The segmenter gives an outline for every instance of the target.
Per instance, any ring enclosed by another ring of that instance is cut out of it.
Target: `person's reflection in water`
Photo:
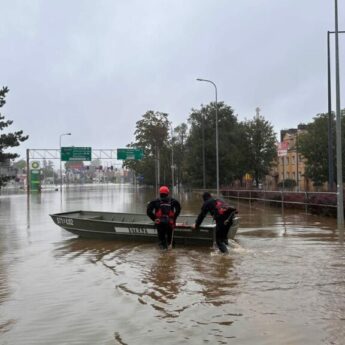
[[[222,255],[214,255],[210,263],[210,260],[201,260],[193,257],[193,263],[195,271],[199,273],[199,277],[196,277],[195,280],[202,288],[200,292],[204,296],[205,302],[217,306],[231,302],[230,296],[236,296],[239,292],[236,288],[239,282],[239,276],[234,271],[233,258]]]
[[[173,302],[178,296],[181,285],[177,275],[176,258],[176,252],[170,252],[168,253],[163,253],[159,255],[144,279],[148,286],[152,287],[144,294],[147,296],[141,296],[147,301],[147,297],[154,301],[151,305],[153,308],[163,313],[163,317],[176,317],[176,310],[170,310],[169,306],[171,306]]]

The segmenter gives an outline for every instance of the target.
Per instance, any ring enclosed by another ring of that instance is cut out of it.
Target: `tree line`
[[[194,188],[216,188],[216,172],[215,103],[212,102],[197,109],[192,109],[186,122],[172,128],[169,119],[168,114],[157,111],[148,110],[136,124],[134,135],[134,141],[126,146],[140,148],[144,150],[144,158],[140,161],[125,160],[124,166],[133,170],[144,184],[155,185],[158,173],[160,183],[171,184],[173,172],[175,183]],[[237,179],[242,185],[245,174],[250,174],[257,187],[277,162],[277,140],[272,124],[261,115],[257,114],[251,119],[239,121],[231,106],[227,105],[223,102],[217,102],[219,138],[219,154],[220,186],[229,186]],[[297,151],[305,161],[305,177],[313,181],[314,186],[320,186],[328,181],[328,128],[329,118],[328,113],[320,113],[315,116],[311,122],[305,125],[305,130],[297,135]],[[334,113],[332,113],[332,126],[333,168],[336,172],[336,126]],[[341,112],[342,133],[345,134],[345,108]],[[342,149],[343,163],[345,169],[345,149]],[[174,166],[171,170],[172,160]]]
[[[160,183],[171,184],[173,174],[176,184],[192,187],[198,187],[215,188],[216,184],[216,105],[218,117],[219,168],[220,174],[219,178],[221,186],[228,186],[236,180],[242,181],[246,173],[251,174],[257,186],[271,168],[276,156],[276,137],[272,125],[262,116],[258,114],[249,120],[239,121],[232,108],[223,102],[213,103],[203,105],[198,109],[192,109],[187,121],[173,128],[167,113],[149,110],[136,123],[136,128],[134,132],[134,141],[126,146],[139,148],[143,150],[144,156],[142,160],[125,160],[124,165],[134,171],[139,179],[145,184],[156,185],[158,175]]]
[[[276,135],[271,124],[262,116],[257,114],[250,120],[239,121],[231,106],[222,102],[212,103],[206,105],[202,105],[197,109],[192,109],[186,122],[173,128],[167,113],[148,110],[136,124],[133,141],[126,146],[140,148],[144,151],[144,158],[140,161],[130,160],[124,161],[124,166],[131,169],[136,175],[139,180],[148,185],[155,185],[158,176],[161,183],[170,184],[173,176],[176,184],[193,187],[216,188],[216,162],[215,113],[217,105],[219,137],[219,154],[220,186],[228,186],[236,180],[243,181],[245,174],[250,174],[257,186],[269,172],[272,167],[276,162]],[[305,125],[305,130],[297,136],[297,152],[303,156],[306,165],[305,176],[314,182],[314,186],[319,186],[328,181],[328,131],[329,117],[327,113],[320,113],[315,116],[311,122]],[[0,164],[14,160],[18,155],[7,151],[12,147],[18,146],[28,138],[22,130],[10,133],[7,129],[13,122],[0,113],[0,132],[8,132],[0,134]],[[336,172],[336,126],[334,112],[331,116],[332,127],[333,168]],[[4,87],[0,89],[0,109],[5,105],[8,88]],[[345,134],[345,108],[341,112],[341,123],[342,133]],[[0,187],[6,184],[9,178],[0,174]],[[345,150],[342,148],[343,170],[345,167]]]
[[[14,159],[18,157],[19,155],[15,153],[6,152],[8,148],[19,146],[21,142],[23,142],[28,139],[28,136],[23,135],[23,130],[18,131],[5,133],[0,134],[0,164],[5,163]],[[0,113],[0,132],[2,132],[13,123],[13,121],[5,119],[5,116]],[[8,87],[2,87],[0,90],[0,110],[6,103],[6,96],[9,91]],[[10,178],[10,177],[0,174],[0,188],[6,184]]]
[[[328,181],[328,169],[329,165],[328,146],[328,135],[329,117],[328,113],[320,113],[315,116],[312,122],[308,123],[305,130],[298,137],[297,151],[306,159],[306,168],[305,175],[312,180],[315,186],[321,186]],[[333,164],[333,171],[336,172],[337,165],[336,162],[336,127],[335,114],[331,113],[332,144],[331,142],[333,155],[331,161]],[[345,126],[345,108],[340,113],[341,121],[342,140],[344,143]],[[344,171],[345,165],[345,153],[344,144],[343,142],[342,153],[342,171]],[[336,184],[336,173],[334,173],[334,181]]]

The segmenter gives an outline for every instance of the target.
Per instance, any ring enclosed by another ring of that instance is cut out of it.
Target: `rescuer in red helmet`
[[[156,226],[159,242],[161,249],[166,249],[172,246],[172,236],[173,230],[175,226],[177,217],[179,216],[181,209],[180,203],[175,199],[168,196],[170,192],[168,186],[161,186],[159,191],[160,197],[148,203],[147,209],[147,213],[148,217],[154,221]]]

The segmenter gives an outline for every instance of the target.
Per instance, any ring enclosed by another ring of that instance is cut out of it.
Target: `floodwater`
[[[28,208],[26,195],[0,195],[0,345],[41,345],[180,344],[239,344],[244,345],[345,344],[345,245],[338,240],[335,220],[306,214],[302,211],[281,210],[263,204],[233,203],[238,207],[240,218],[240,229],[228,255],[219,254],[210,247],[179,247],[167,252],[160,251],[154,243],[117,242],[80,239],[56,226],[49,217],[50,213],[80,209],[125,212],[145,212],[146,203],[153,197],[153,191],[122,185],[67,188],[60,199],[60,192],[48,192],[30,196]],[[196,214],[200,206],[199,196],[185,194],[178,197],[182,202],[184,214]]]

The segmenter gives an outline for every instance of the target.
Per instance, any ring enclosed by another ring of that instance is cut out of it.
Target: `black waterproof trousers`
[[[216,225],[216,242],[219,248],[223,253],[224,249],[224,245],[228,244],[228,233],[232,223],[224,224],[224,220],[222,221],[218,221]]]
[[[228,233],[233,222],[234,213],[231,213],[229,216],[223,217],[217,220],[216,221],[216,242],[218,247],[221,252],[228,252],[226,245],[228,245]]]
[[[160,224],[156,225],[159,242],[159,247],[160,245],[161,249],[167,249],[168,247],[171,243],[172,239],[172,235],[173,229],[171,225],[169,224]]]

